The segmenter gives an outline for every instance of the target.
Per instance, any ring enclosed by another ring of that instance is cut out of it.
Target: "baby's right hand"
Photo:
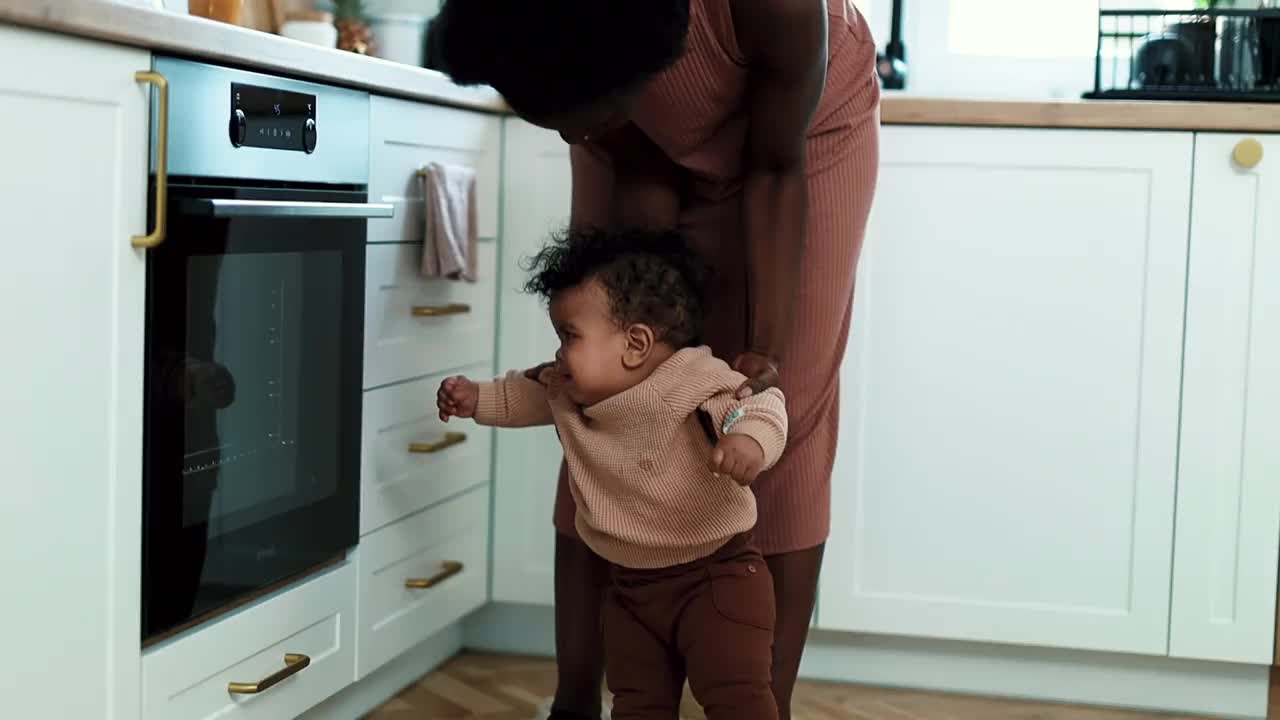
[[[444,380],[439,388],[437,400],[440,420],[446,423],[451,416],[466,418],[474,417],[478,400],[479,388],[476,383],[462,376],[454,376]]]

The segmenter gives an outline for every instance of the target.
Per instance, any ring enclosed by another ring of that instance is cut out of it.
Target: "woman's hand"
[[[734,370],[744,375],[748,378],[738,389],[736,397],[741,400],[774,387],[778,386],[780,379],[778,365],[775,361],[761,354],[752,352],[747,352],[737,356],[732,365]]]

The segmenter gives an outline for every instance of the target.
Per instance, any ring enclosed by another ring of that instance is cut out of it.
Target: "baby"
[[[636,230],[618,231],[568,231],[533,257],[527,290],[545,298],[560,345],[554,363],[533,374],[514,370],[495,382],[478,383],[460,376],[444,380],[437,395],[440,418],[472,418],[481,425],[515,427],[555,424],[563,449],[577,510],[576,528],[584,543],[613,566],[602,618],[614,720],[675,719],[685,678],[711,720],[777,719],[771,688],[771,653],[775,612],[772,578],[750,535],[757,519],[751,481],[777,461],[785,446],[788,428],[783,395],[776,388],[738,400],[737,391],[747,379],[698,343],[703,319],[700,270],[678,231]]]

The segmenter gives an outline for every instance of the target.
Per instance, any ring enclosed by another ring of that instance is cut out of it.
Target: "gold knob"
[[[1252,138],[1248,138],[1237,143],[1233,151],[1233,158],[1236,164],[1245,169],[1252,169],[1258,166],[1263,159],[1264,151],[1262,144],[1257,140]]]

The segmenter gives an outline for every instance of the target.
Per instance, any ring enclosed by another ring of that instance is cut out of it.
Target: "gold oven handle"
[[[457,432],[447,432],[441,439],[430,442],[414,442],[409,445],[409,452],[417,454],[429,454],[436,453],[462,443],[466,441],[467,437],[465,433]]]
[[[312,660],[307,655],[290,653],[285,655],[285,667],[265,678],[255,683],[244,683],[232,682],[228,684],[228,692],[232,694],[259,694],[307,668]]]
[[[167,154],[169,103],[169,87],[167,79],[160,73],[148,71],[140,71],[135,74],[135,81],[152,85],[158,90],[159,99],[156,144],[156,186],[154,204],[154,225],[151,233],[143,236],[132,236],[131,241],[132,247],[144,249],[154,248],[165,241],[167,230]]]
[[[450,303],[445,305],[425,306],[414,306],[411,314],[415,317],[440,317],[454,315],[466,314],[471,312],[471,306],[463,303]]]
[[[405,581],[406,588],[411,589],[428,589],[435,586],[448,579],[462,572],[464,568],[463,563],[454,561],[446,561],[442,563],[442,570],[437,574],[427,578],[410,578]]]

